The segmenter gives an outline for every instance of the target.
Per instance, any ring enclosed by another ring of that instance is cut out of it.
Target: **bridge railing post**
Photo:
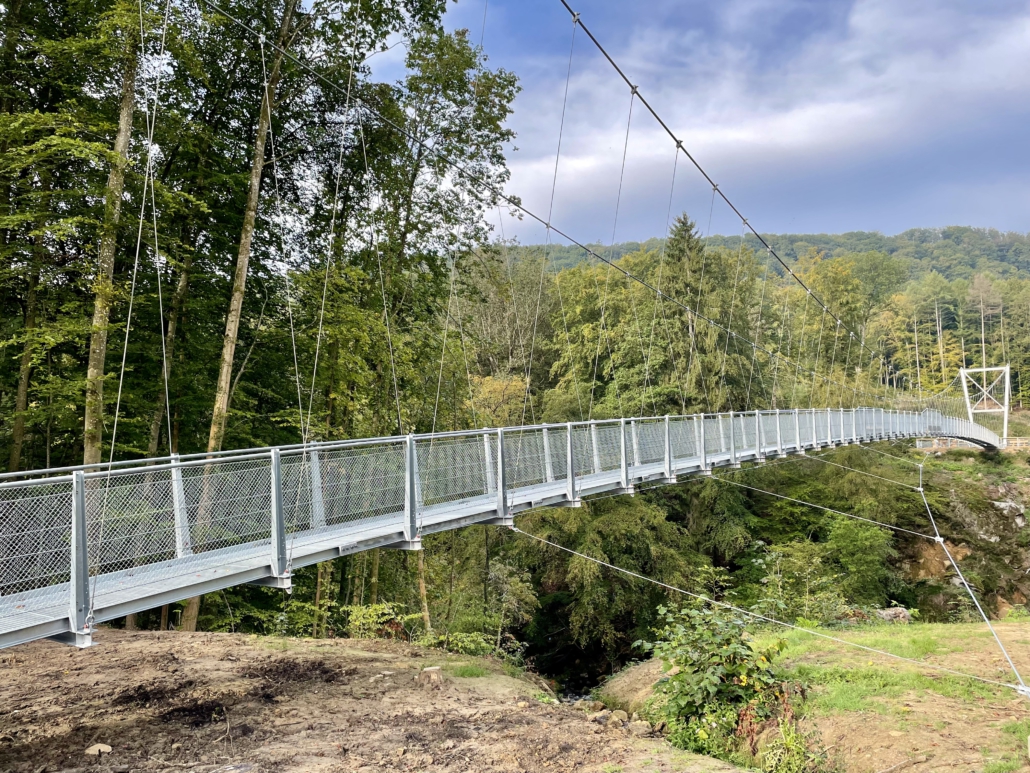
[[[326,519],[319,454],[318,450],[311,450],[310,455],[310,475],[311,497],[311,528],[323,528],[326,524]]]
[[[735,434],[734,417],[734,413],[731,409],[729,412],[729,446],[730,462],[732,467],[736,467],[739,466],[737,460]]]
[[[418,470],[417,451],[414,436],[409,434],[405,439],[404,447],[405,469],[405,507],[403,529],[405,542],[412,543],[419,539],[417,523],[418,503]]]
[[[554,477],[553,464],[551,456],[551,449],[548,428],[544,427],[542,431],[542,438],[543,450],[545,461],[545,480],[548,482],[554,482]]]
[[[777,455],[781,457],[784,455],[781,422],[781,411],[777,408],[775,412],[776,439],[777,443]]]
[[[191,540],[182,474],[179,464],[179,454],[172,454],[171,480],[173,512],[176,546],[176,557],[180,558],[192,554]]]
[[[800,431],[800,423],[799,410],[795,408],[793,411],[793,415],[795,434],[795,451],[799,453],[803,453],[802,441]]]
[[[486,484],[485,493],[496,492],[495,468],[494,459],[492,448],[492,435],[486,432],[483,437],[484,472]]]
[[[828,445],[831,446],[835,445],[833,437],[833,430],[832,413],[829,407],[826,411],[827,417],[827,437]]]
[[[572,422],[567,424],[566,462],[567,468],[567,476],[566,495],[569,503],[574,504],[578,503],[578,498],[575,477],[574,429]]]
[[[669,414],[664,416],[664,457],[665,477],[667,481],[674,481],[672,449],[671,440],[671,423]]]
[[[700,469],[703,473],[709,473],[710,469],[707,459],[705,428],[705,417],[704,413],[697,414],[694,419],[695,433],[695,442],[699,457]]]
[[[500,427],[497,432],[497,513],[499,518],[506,518],[508,514],[507,482],[505,450],[505,430]]]
[[[271,564],[274,577],[284,577],[288,571],[288,558],[286,548],[286,528],[283,501],[281,459],[281,454],[279,448],[272,448],[271,454]]]
[[[639,441],[637,423],[635,420],[631,420],[630,426],[631,430],[633,461],[633,466],[635,467],[641,465],[640,456]]]
[[[72,643],[80,647],[89,646],[91,635],[89,569],[85,474],[82,470],[73,472],[72,487],[72,511],[70,541],[70,601],[69,618],[72,629]]]
[[[627,424],[624,418],[620,420],[620,459],[621,481],[621,486],[624,490],[629,488],[629,459],[627,443]]]
[[[852,429],[852,434],[853,442],[858,443],[860,442],[858,431],[857,409],[853,408],[851,409]]]
[[[754,413],[756,430],[755,434],[756,442],[756,459],[761,460],[765,458],[765,444],[764,429],[762,425],[762,418],[760,412],[756,410]],[[744,420],[742,414],[742,426]]]
[[[591,421],[589,426],[590,428],[590,435],[592,454],[592,461],[593,465],[592,469],[595,474],[601,472],[601,466],[597,432],[597,426],[595,422]]]

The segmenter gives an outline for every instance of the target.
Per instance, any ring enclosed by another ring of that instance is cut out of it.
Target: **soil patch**
[[[679,752],[658,737],[635,737],[624,729],[608,728],[588,720],[585,714],[547,700],[533,680],[508,676],[497,661],[460,657],[386,641],[264,639],[244,635],[102,630],[96,635],[97,646],[81,651],[42,641],[4,651],[0,657],[0,772],[49,773],[79,769],[84,773],[181,773],[182,769],[204,773],[573,773],[686,773],[735,770],[724,763]],[[427,666],[443,666],[444,681],[436,690],[418,686],[416,676]],[[99,758],[84,754],[94,743],[112,746],[112,752]]]

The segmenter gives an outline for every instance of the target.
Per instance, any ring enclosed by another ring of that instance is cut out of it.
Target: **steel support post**
[[[729,450],[731,467],[735,468],[739,468],[740,464],[737,460],[735,437],[734,413],[731,409],[729,412]]]
[[[545,480],[548,482],[554,482],[554,477],[553,464],[551,456],[551,450],[549,432],[546,426],[542,431],[542,435],[543,451],[545,459]]]
[[[694,420],[695,432],[695,441],[698,453],[700,465],[700,470],[705,474],[711,474],[711,469],[708,463],[707,458],[705,431],[705,419],[703,413],[696,416]]]
[[[311,514],[311,522],[312,528],[323,528],[326,524],[326,519],[319,452],[313,449],[310,453]]]
[[[833,429],[832,414],[830,409],[826,409],[827,419],[827,439],[829,447],[836,446],[833,438]]]
[[[595,474],[601,472],[601,466],[598,442],[596,427],[596,423],[592,422],[589,424],[590,430],[590,434],[592,454],[592,469]]]
[[[624,489],[628,487],[629,473],[629,466],[627,442],[626,421],[623,417],[620,421],[620,463],[621,485]]]
[[[279,578],[286,577],[289,571],[286,544],[286,528],[283,504],[281,457],[279,448],[272,448],[271,453],[271,564],[273,576]]]
[[[781,418],[781,413],[780,409],[775,409],[775,419],[777,447],[777,455],[783,458],[784,454],[782,437]]]
[[[795,432],[795,437],[796,441],[795,446],[795,451],[801,454],[805,453],[802,443],[800,431],[800,417],[798,409],[793,409],[793,416]]]
[[[507,521],[510,517],[508,511],[507,484],[505,444],[505,430],[502,428],[497,430],[497,512],[498,518]]]
[[[756,440],[756,460],[761,461],[765,460],[765,435],[760,412],[755,411],[754,416],[755,416],[756,430],[755,434]],[[742,415],[742,425],[744,420]]]
[[[779,458],[783,456],[783,430],[780,426],[780,410],[778,407],[776,410],[776,454]]]
[[[418,465],[416,443],[413,435],[409,434],[405,439],[404,451],[405,465],[405,508],[403,529],[406,546],[414,549],[421,545],[417,522],[419,501],[418,490]]]
[[[641,463],[637,423],[635,420],[631,420],[631,433],[632,441],[633,463],[634,466],[639,466]]]
[[[671,428],[670,415],[664,416],[664,456],[665,478],[667,482],[675,482],[675,477],[673,471],[673,463],[671,439]]]
[[[575,469],[574,438],[574,428],[572,423],[567,424],[566,462],[567,468],[567,480],[566,495],[570,506],[579,506],[580,501],[578,495],[575,478],[576,474]]]
[[[171,480],[173,512],[176,544],[176,557],[180,558],[192,554],[191,537],[181,468],[179,466],[179,454],[171,454],[172,465],[170,473]]]
[[[69,615],[70,631],[68,636],[55,637],[60,640],[77,647],[84,648],[91,645],[92,625],[90,618],[90,599],[88,541],[86,506],[86,489],[84,472],[76,470],[73,474],[72,499],[72,513],[70,543],[70,602]]]
[[[483,435],[484,455],[484,466],[486,482],[486,493],[495,492],[496,490],[495,468],[492,449],[491,435],[488,433]]]

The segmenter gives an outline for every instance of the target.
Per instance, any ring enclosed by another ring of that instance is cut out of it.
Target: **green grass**
[[[987,762],[984,764],[983,773],[1012,773],[1018,770],[1022,767],[1022,761],[1017,758],[1006,759]]]
[[[479,665],[470,663],[459,663],[445,666],[445,670],[450,674],[459,678],[478,678],[487,676],[490,672],[485,668]]]

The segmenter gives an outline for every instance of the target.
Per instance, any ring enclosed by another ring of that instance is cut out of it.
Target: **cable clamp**
[[[1026,698],[1030,699],[1030,689],[1025,685],[1015,686],[1015,691],[1019,694]]]
[[[677,147],[682,150],[683,148],[683,141],[677,138],[676,143]]]
[[[942,545],[944,544],[944,538],[940,536],[938,536],[934,538],[935,542]]]
[[[631,94],[633,95],[637,95],[638,93],[638,86],[634,85],[631,85]]]
[[[263,33],[258,35],[258,40],[259,44],[263,46],[265,44],[266,40],[265,36]]]
[[[923,487],[916,487],[915,490],[920,493],[923,493],[924,490]]]
[[[580,18],[581,14],[579,13],[573,12],[573,21],[574,25],[578,24],[580,22]]]

